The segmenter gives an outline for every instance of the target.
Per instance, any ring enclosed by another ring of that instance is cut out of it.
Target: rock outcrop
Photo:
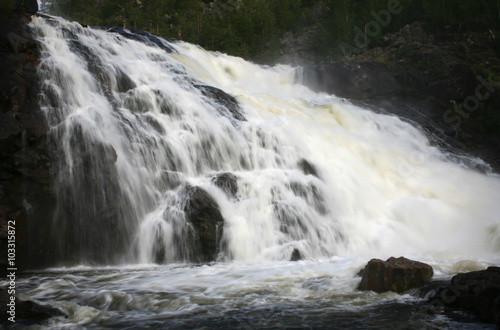
[[[403,90],[402,86],[396,79],[393,73],[383,64],[374,62],[348,63],[337,63],[323,64],[318,66],[304,67],[302,77],[303,83],[312,89],[319,92],[324,92],[345,98],[354,99],[363,99],[382,98],[389,99],[395,96],[402,94]]]
[[[246,119],[237,101],[234,97],[215,87],[206,85],[194,84],[194,87],[199,89],[202,94],[211,100],[211,101],[215,106],[220,115],[226,117],[234,123],[241,121],[245,121]]]
[[[482,322],[493,323],[500,329],[500,267],[490,267],[485,270],[457,274],[452,278],[450,283],[443,286],[430,298],[430,302],[435,305],[443,305],[447,308],[453,310],[460,309],[477,315]]]
[[[12,11],[0,14],[0,20],[0,99],[0,249],[6,248],[7,224],[9,220],[15,221],[16,231],[16,266],[24,268],[39,267],[43,259],[43,244],[42,239],[47,231],[49,221],[54,204],[54,198],[51,186],[52,174],[50,166],[51,160],[47,140],[48,125],[38,102],[39,88],[37,69],[39,56],[38,45],[32,37],[28,24],[38,8],[36,0],[16,1]],[[7,253],[2,250],[0,264],[5,264]]]
[[[219,250],[219,246],[223,231],[224,220],[220,212],[217,202],[211,197],[209,193],[199,187],[187,185],[181,193],[185,200],[183,209],[186,214],[187,221],[193,225],[197,236],[194,240],[195,245],[195,251],[199,251],[199,256],[194,255],[194,258],[199,257],[199,261],[204,262],[216,261]]]
[[[365,267],[362,275],[362,279],[357,290],[370,290],[380,293],[388,291],[392,291],[400,293],[412,288],[420,286],[424,284],[431,279],[433,275],[433,271],[432,267],[424,263],[407,259],[403,257],[397,258],[392,257],[384,261],[377,259],[371,259]]]

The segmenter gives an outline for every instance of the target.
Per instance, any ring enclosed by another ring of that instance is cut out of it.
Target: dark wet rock
[[[67,157],[54,157],[51,164],[55,174],[53,179],[59,182],[54,188],[57,199],[57,203],[53,211],[55,216],[51,223],[60,229],[49,233],[50,240],[45,237],[45,258],[50,258],[61,263],[71,264],[91,261],[97,264],[106,264],[115,262],[120,256],[120,252],[128,248],[131,244],[131,227],[121,225],[120,219],[130,219],[130,201],[119,184],[119,174],[115,164],[118,156],[113,146],[107,142],[92,138],[85,126],[78,123],[62,125],[52,130],[50,135],[51,149],[57,155],[64,155],[65,151]],[[58,141],[66,140],[71,150],[65,149]]]
[[[187,185],[181,193],[184,197],[184,205],[183,209],[186,214],[187,221],[193,225],[196,233],[195,244],[199,245],[200,254],[199,259],[203,262],[215,261],[219,252],[219,246],[223,232],[224,221],[217,203],[209,193],[199,187]]]
[[[171,40],[166,40],[159,37],[150,33],[141,30],[119,27],[113,27],[106,30],[109,32],[113,32],[121,35],[128,39],[137,41],[142,42],[148,45],[153,45],[158,47],[164,50],[168,53],[176,53],[175,49],[171,47],[168,43]]]
[[[135,83],[129,76],[125,74],[122,70],[117,69],[116,76],[117,90],[122,93],[124,93],[132,89],[136,88],[136,84]]]
[[[37,13],[39,8],[38,7],[38,1],[36,0],[16,0],[16,3],[14,11],[26,14],[24,13],[33,15]]]
[[[246,120],[243,114],[242,110],[237,101],[234,97],[217,88],[211,86],[205,85],[201,85],[195,84],[194,87],[198,88],[203,95],[215,101],[217,106],[216,109],[222,116],[239,121],[244,121]]]
[[[363,62],[359,63],[334,63],[324,64],[317,66],[308,66],[303,68],[302,76],[303,84],[318,92],[326,92],[343,98],[356,99],[389,98],[401,94],[403,90],[400,84],[396,79],[391,71],[384,64],[373,62]]]
[[[326,214],[327,210],[324,199],[322,194],[317,186],[311,183],[306,184],[298,182],[291,181],[288,185],[295,195],[303,199],[317,211],[318,213],[323,215]]]
[[[161,179],[162,187],[165,190],[170,190],[175,188],[181,185],[184,181],[185,180],[184,175],[182,172],[171,171],[169,170],[166,170],[162,171]]]
[[[301,254],[299,249],[295,248],[294,249],[291,255],[290,260],[291,261],[298,261],[303,259],[303,258],[302,254]]]
[[[66,315],[58,309],[51,307],[42,305],[35,302],[29,301],[20,301],[18,300],[16,308],[16,318],[25,320],[29,320],[35,323],[36,322],[42,321],[52,317],[62,316]]]
[[[490,267],[486,270],[457,274],[451,280],[451,282],[440,288],[429,300],[435,305],[440,305],[453,310],[460,309],[475,314],[484,322],[493,323],[500,328],[500,267]]]
[[[307,175],[312,175],[318,177],[319,177],[318,172],[315,166],[311,163],[305,159],[301,159],[298,163],[298,167]]]
[[[116,102],[113,92],[115,88],[118,92],[125,93],[130,90],[135,88],[136,86],[130,77],[124,73],[121,69],[114,67],[114,74],[112,75],[108,74],[110,63],[103,63],[101,59],[79,39],[78,35],[67,29],[62,29],[63,34],[68,42],[71,49],[76,53],[78,53],[85,62],[88,69],[98,83],[99,87],[103,92],[111,103],[116,107]],[[50,91],[46,94],[50,95]],[[52,98],[56,99],[57,97]]]
[[[357,290],[371,290],[379,293],[389,291],[400,293],[412,288],[420,286],[429,281],[433,275],[433,268],[427,264],[401,257],[397,258],[392,257],[384,261],[377,259],[373,259],[368,262],[363,272],[362,279]]]
[[[13,142],[15,136],[21,133],[21,124],[19,120],[9,114],[5,114],[0,112],[0,152],[4,153]]]
[[[42,263],[44,251],[44,238],[48,231],[55,202],[51,184],[53,173],[50,165],[52,156],[47,143],[48,124],[38,102],[40,94],[39,79],[37,72],[40,55],[38,44],[33,38],[28,24],[38,8],[37,0],[27,0],[23,1],[12,1],[13,7],[11,12],[0,12],[0,57],[0,93],[0,256],[0,268],[6,263],[6,230],[8,221],[15,221],[16,229],[16,261],[18,267],[39,267]]]
[[[27,300],[21,300],[14,295],[9,294],[8,290],[0,290],[0,312],[4,317],[0,318],[0,325],[4,324],[21,324],[24,326],[32,324],[38,324],[52,317],[62,316],[66,315],[63,312],[56,308],[39,304],[35,302]],[[8,313],[11,309],[10,305],[15,305],[15,313]],[[15,323],[12,323],[7,319],[14,316]]]
[[[300,231],[307,235],[308,231],[308,228],[301,216],[301,213],[297,211],[296,206],[290,204],[285,201],[279,200],[273,202],[273,212],[279,221],[280,225],[280,231],[285,234],[290,235],[296,234],[295,235],[297,239],[299,235],[296,235],[297,228],[300,228]]]
[[[225,172],[223,173],[219,173],[212,176],[212,183],[216,186],[223,190],[228,197],[233,199],[237,198],[238,186],[237,177],[233,174],[229,172]]]
[[[116,151],[112,145],[103,141],[91,140],[85,128],[81,124],[77,123],[73,125],[69,125],[59,132],[59,138],[68,138],[72,154],[72,162],[71,166],[76,167],[82,166],[87,169],[95,168],[104,169],[109,169],[116,161],[118,157]]]
[[[163,39],[155,35],[145,31],[134,29],[129,28],[125,28],[118,26],[113,27],[105,29],[109,32],[113,32],[121,35],[126,38],[144,43],[151,46],[156,46],[161,49],[162,49],[168,53],[176,53],[175,49],[167,43],[172,42],[173,41],[169,40]]]
[[[418,287],[410,289],[405,292],[413,296],[424,299],[429,299],[429,298],[434,296],[441,290],[449,284],[449,281],[445,280],[432,280]]]

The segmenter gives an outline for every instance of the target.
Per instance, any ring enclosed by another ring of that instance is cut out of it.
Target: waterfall
[[[49,139],[53,149],[54,189],[58,202],[54,215],[48,249],[59,263],[169,263],[176,262],[289,260],[297,250],[303,258],[361,254],[381,255],[416,254],[461,254],[483,257],[500,253],[500,179],[497,175],[480,173],[462,165],[433,145],[423,131],[393,116],[378,114],[331,95],[315,93],[294,81],[295,68],[283,65],[264,67],[228,55],[206,51],[197,46],[183,42],[172,42],[144,33],[136,33],[123,29],[106,30],[86,27],[57,18],[49,19],[34,17],[31,26],[40,44],[42,56],[38,70],[42,83],[41,105],[51,127]]]

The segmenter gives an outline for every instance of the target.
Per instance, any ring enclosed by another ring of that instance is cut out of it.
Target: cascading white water
[[[58,166],[56,188],[60,204],[52,225],[61,260],[77,262],[91,261],[140,263],[188,261],[194,252],[189,242],[194,229],[187,220],[180,191],[187,185],[202,187],[217,203],[225,222],[219,259],[252,262],[266,260],[288,260],[295,248],[307,259],[339,255],[462,255],[487,259],[500,252],[500,177],[476,172],[451,161],[417,129],[395,117],[377,114],[330,95],[315,93],[293,81],[295,69],[287,66],[262,67],[231,56],[207,51],[188,43],[163,41],[163,48],[124,38],[118,34],[89,28],[57,19],[34,18],[32,26],[43,49],[40,73],[44,86],[43,105],[52,128],[51,140],[62,155]],[[237,177],[238,195],[231,197],[212,183],[214,175],[230,172]],[[213,86],[235,97],[240,107],[236,116],[204,86]],[[162,253],[160,260],[155,257],[160,249]]]

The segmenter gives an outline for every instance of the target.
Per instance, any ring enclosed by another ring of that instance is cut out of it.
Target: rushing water
[[[335,257],[328,259],[265,263],[241,263],[237,262],[197,266],[176,265],[160,266],[132,266],[116,268],[79,267],[68,269],[54,269],[28,274],[19,283],[27,297],[46,303],[65,312],[69,317],[53,317],[46,326],[53,328],[130,328],[134,329],[157,328],[183,329],[190,328],[231,329],[274,328],[393,329],[438,328],[486,329],[488,325],[473,323],[464,324],[428,312],[421,300],[406,294],[362,292],[355,290],[360,278],[354,276],[367,260],[363,258]],[[455,267],[440,270],[440,265],[433,263],[438,277],[445,278],[449,274],[458,270],[483,268],[485,263],[468,262],[466,268],[457,263]]]
[[[43,94],[41,102],[51,127],[50,139],[58,156],[54,186],[59,203],[54,215],[50,251],[54,266],[72,266],[25,274],[18,284],[25,297],[60,308],[69,316],[49,319],[49,327],[168,327],[177,328],[314,327],[360,328],[415,327],[410,315],[418,315],[419,300],[408,295],[356,292],[358,270],[372,257],[406,256],[432,264],[437,277],[445,278],[457,272],[500,264],[500,179],[497,175],[480,173],[463,165],[482,161],[471,159],[461,162],[432,145],[425,133],[393,116],[378,114],[331,95],[318,94],[294,82],[295,69],[287,66],[262,67],[234,57],[206,51],[194,45],[131,34],[118,34],[56,19],[35,18],[32,27],[42,47],[42,60],[39,67]],[[201,187],[216,203],[224,220],[218,243],[216,263],[194,266],[198,259],[193,228],[185,212],[186,187]],[[215,178],[229,172],[237,183],[237,192],[232,194],[213,183]],[[449,319],[431,318],[430,324],[454,326]],[[295,249],[305,259],[296,263],[288,261]]]

